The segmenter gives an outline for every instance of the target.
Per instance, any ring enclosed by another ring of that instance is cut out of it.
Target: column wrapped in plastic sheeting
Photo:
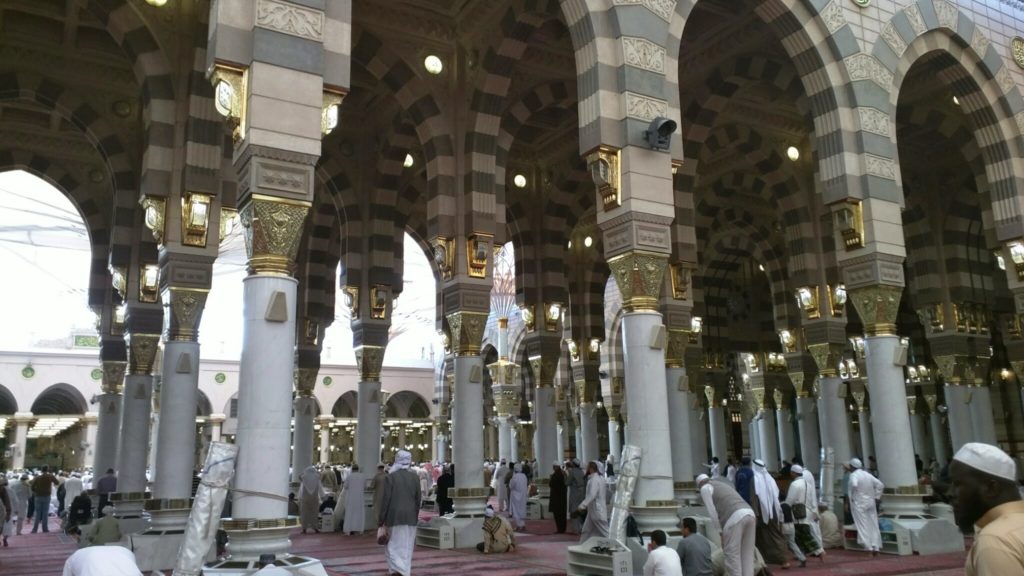
[[[191,510],[173,576],[199,576],[202,572],[203,564],[209,550],[215,539],[229,485],[234,473],[238,449],[235,445],[219,442],[211,442],[204,466],[204,471]]]
[[[622,448],[621,460],[618,471],[617,483],[612,502],[612,509],[609,524],[609,535],[625,547],[626,543],[626,521],[630,514],[630,508],[640,468],[641,454],[641,448],[633,445],[628,445]]]

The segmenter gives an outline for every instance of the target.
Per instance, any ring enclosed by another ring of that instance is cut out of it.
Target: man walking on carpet
[[[411,576],[413,550],[415,546],[416,530],[422,497],[419,480],[416,474],[409,470],[412,462],[411,452],[400,450],[396,455],[394,464],[384,480],[383,492],[378,517],[378,525],[387,527],[389,537],[386,546],[386,557],[390,575]]]

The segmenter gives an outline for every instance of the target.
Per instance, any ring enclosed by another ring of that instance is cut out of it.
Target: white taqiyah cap
[[[859,469],[863,468],[863,465],[860,459],[857,458],[853,458],[849,461],[848,466],[854,469]]]
[[[710,477],[706,474],[700,474],[700,475],[696,477],[696,484],[699,486],[702,482],[706,480],[710,480]]]
[[[1016,465],[1012,458],[999,448],[989,444],[973,442],[963,445],[954,456],[954,460],[969,466],[981,472],[1012,481],[1016,481]]]
[[[271,565],[263,568],[254,574],[254,576],[291,576],[292,573],[281,567]]]
[[[802,475],[804,471],[803,467],[797,464],[791,466],[791,472],[794,474]]]

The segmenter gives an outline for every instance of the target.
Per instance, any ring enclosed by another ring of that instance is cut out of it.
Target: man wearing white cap
[[[1013,574],[1024,574],[1024,504],[1017,488],[1015,463],[1006,453],[994,446],[981,443],[967,443],[955,454],[950,470],[954,499],[953,504],[957,523],[965,533],[976,527],[974,544],[969,552],[965,565],[965,576],[999,576]]]
[[[142,576],[142,572],[138,569],[133,552],[119,546],[98,546],[78,550],[67,559],[63,568],[62,576]]]
[[[881,547],[881,540],[876,503],[882,496],[884,484],[872,475],[863,469],[863,464],[859,459],[854,458],[846,465],[851,471],[848,483],[850,508],[857,531],[857,540],[859,545],[866,550],[870,550],[873,556],[877,555]]]
[[[756,521],[753,509],[728,483],[719,479],[712,480],[707,474],[701,474],[696,479],[704,505],[707,510],[713,529],[720,531],[726,572],[730,576],[754,576],[755,527]]]
[[[419,480],[415,473],[409,470],[412,460],[411,453],[401,449],[397,453],[389,474],[385,478],[381,505],[378,515],[378,525],[387,527],[389,539],[386,545],[386,557],[389,573],[404,576],[410,576],[419,509],[422,502]]]
[[[804,475],[805,471],[801,465],[794,464],[790,470],[794,478],[788,489],[785,501],[792,509],[796,542],[802,552],[818,558],[824,560],[825,553],[820,544],[813,535],[812,526],[816,521],[817,515],[816,507],[817,502],[814,497],[813,488],[809,489]]]

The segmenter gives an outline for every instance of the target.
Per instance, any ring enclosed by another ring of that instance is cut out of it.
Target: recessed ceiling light
[[[151,5],[156,7],[160,7],[164,6],[167,2],[167,0],[146,0],[147,3]]]
[[[960,103],[957,97],[954,95],[952,98],[953,104],[959,106],[960,104]]]
[[[789,159],[794,162],[798,160],[800,156],[800,152],[798,148],[794,146],[789,146],[786,152]]]
[[[570,249],[572,248],[572,242],[570,239],[567,244],[567,248]]]
[[[436,75],[442,72],[444,67],[443,62],[437,55],[427,55],[424,60],[424,66],[427,72],[433,75]]]
[[[593,240],[591,236],[586,236],[584,240],[584,243],[585,247],[591,247],[593,242]]]
[[[410,154],[407,153],[403,163],[404,168],[409,168],[413,166],[415,162],[415,161],[414,157]]]
[[[527,178],[522,174],[516,174],[513,178],[514,185],[518,188],[525,188],[527,184]]]
[[[766,271],[765,270],[765,268],[763,264],[758,264],[758,269],[762,272]]]

